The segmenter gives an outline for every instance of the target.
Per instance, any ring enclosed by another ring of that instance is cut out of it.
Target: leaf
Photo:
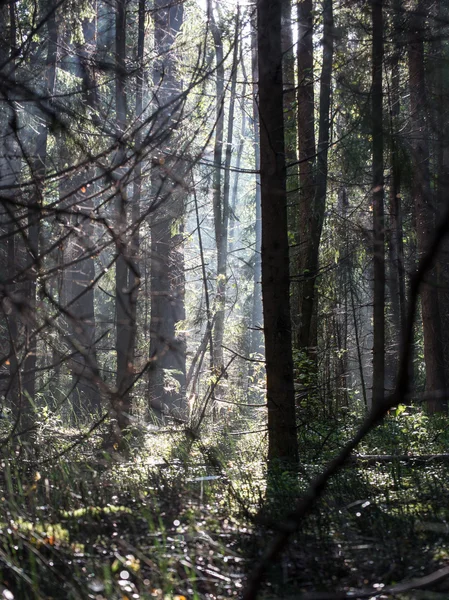
[[[396,409],[395,412],[395,416],[400,416],[406,410],[406,406],[401,404],[399,404]]]

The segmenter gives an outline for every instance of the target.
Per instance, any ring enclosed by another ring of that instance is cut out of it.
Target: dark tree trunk
[[[131,409],[131,392],[134,375],[134,358],[136,327],[135,291],[131,281],[132,273],[135,269],[131,259],[128,225],[130,214],[128,195],[128,178],[125,167],[126,155],[125,143],[123,138],[127,125],[126,28],[127,21],[126,6],[126,0],[116,0],[115,60],[116,74],[116,133],[118,146],[115,175],[117,188],[116,203],[116,234],[118,239],[117,246],[116,275],[116,336],[117,359],[117,377],[116,382],[117,394],[113,402],[113,406],[119,430],[122,431],[129,426]]]
[[[400,88],[400,67],[399,63],[401,50],[400,41],[400,22],[402,11],[402,0],[395,0],[393,8],[394,12],[393,18],[394,24],[394,48],[391,63],[390,123],[390,177],[389,200],[390,236],[389,252],[390,264],[390,272],[389,276],[393,332],[392,339],[393,348],[389,367],[388,379],[392,390],[394,383],[394,377],[397,370],[400,349],[402,345],[402,335],[405,330],[405,281],[403,247],[403,237],[401,187],[402,172],[399,151],[399,142]]]
[[[446,208],[449,196],[449,121],[448,110],[449,88],[446,74],[449,55],[447,48],[447,43],[442,42],[447,39],[449,10],[440,0],[436,3],[436,23],[439,23],[439,30],[436,34],[434,44],[435,55],[432,62],[436,71],[435,83],[436,107],[433,124],[437,146],[436,150],[437,160],[437,215],[441,218]],[[449,234],[443,242],[437,261],[438,281],[438,291],[440,307],[441,328],[443,339],[446,384],[449,384]]]
[[[3,121],[0,125],[0,179],[5,190],[2,195],[7,199],[2,201],[0,222],[5,222],[1,229],[3,235],[7,235],[6,240],[1,243],[1,266],[11,282],[8,288],[9,300],[3,304],[1,333],[6,343],[9,367],[9,380],[4,395],[10,407],[17,414],[19,399],[19,360],[18,353],[20,348],[19,331],[19,317],[17,308],[14,301],[19,299],[17,286],[13,282],[19,268],[17,241],[17,211],[14,205],[17,195],[15,186],[20,180],[20,171],[21,163],[17,141],[18,125],[16,120],[17,112],[17,107],[11,94],[7,94],[8,103],[4,104],[2,111]],[[15,82],[15,54],[17,43],[16,39],[17,33],[14,1],[11,0],[0,9],[0,62],[5,65],[4,73],[8,77],[13,86]]]
[[[424,16],[426,12],[426,3],[420,0],[413,5],[410,15],[408,53],[410,97],[413,177],[413,194],[415,203],[417,248],[419,257],[424,256],[429,249],[434,234],[436,206],[431,192],[429,162],[429,134],[427,122],[427,111],[424,53]],[[443,344],[438,293],[436,286],[437,280],[435,267],[429,270],[421,288],[421,307],[424,341],[424,356],[426,372],[426,391],[433,395],[427,402],[428,411],[432,413],[448,411],[445,395],[446,384],[445,379]]]
[[[262,218],[262,283],[267,383],[269,461],[283,460],[295,466],[298,461],[298,447],[295,422],[295,404],[291,337],[288,233],[287,228],[287,200],[284,132],[282,62],[281,29],[281,10],[282,0],[259,0],[257,5],[258,13],[259,110],[260,116],[260,163]]]
[[[156,133],[163,141],[164,152],[154,159],[152,173],[152,187],[156,209],[152,217],[151,230],[151,322],[150,357],[152,361],[149,373],[149,407],[155,419],[162,420],[165,414],[179,417],[186,412],[185,390],[186,372],[185,356],[186,344],[184,336],[176,333],[176,324],[185,319],[185,308],[184,304],[185,288],[183,241],[184,223],[183,219],[185,191],[169,176],[170,172],[174,172],[182,179],[186,166],[182,160],[170,158],[171,153],[177,155],[177,150],[173,150],[176,120],[181,113],[180,84],[176,79],[174,58],[172,48],[183,21],[183,4],[168,5],[164,0],[156,0],[153,17],[155,41],[157,56],[153,69],[153,80],[156,91],[155,97],[159,112]]]
[[[315,288],[318,265],[318,252],[321,216],[317,211],[315,204],[315,151],[314,82],[313,63],[314,59],[313,44],[313,0],[304,0],[298,4],[298,21],[299,25],[298,40],[298,135],[299,181],[300,185],[298,218],[299,250],[297,254],[298,262],[295,274],[297,280],[298,292],[292,296],[297,298],[297,305],[293,308],[296,321],[294,329],[295,347],[299,350],[314,354],[310,346],[313,338],[312,323],[315,299]]]
[[[383,401],[384,397],[385,375],[385,263],[384,240],[384,186],[383,163],[383,93],[382,89],[383,49],[383,7],[382,0],[372,0],[372,89],[371,93],[372,115],[372,160],[373,182],[372,198],[373,208],[373,266],[374,278],[373,313],[373,404],[377,404]]]

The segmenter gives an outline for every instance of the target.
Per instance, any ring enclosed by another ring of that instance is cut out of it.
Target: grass
[[[80,431],[59,427],[39,430],[37,456],[12,443],[2,448],[0,490],[0,585],[17,599],[82,599],[107,600],[140,598],[166,600],[221,599],[239,597],[247,574],[265,548],[273,531],[254,519],[259,513],[265,497],[264,440],[259,435],[231,436],[229,432],[210,430],[201,441],[187,447],[183,433],[140,432],[134,439],[127,459],[112,450],[108,453],[102,449],[102,435],[107,434],[107,427],[64,455]],[[449,561],[449,489],[449,464],[412,465],[393,461],[385,465],[348,467],[330,482],[328,490],[280,560],[272,568],[261,597],[298,596],[301,592],[368,587],[375,584],[390,584],[433,571]],[[278,492],[269,509],[277,520],[294,502],[333,451],[357,424],[351,421],[302,433],[302,469],[298,480],[281,472],[276,480]],[[443,423],[412,412],[391,416],[365,443],[364,452],[443,452],[447,436]]]

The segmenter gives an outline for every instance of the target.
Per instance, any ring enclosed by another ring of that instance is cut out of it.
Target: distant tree
[[[32,410],[32,406],[36,401],[36,385],[38,350],[36,330],[37,326],[37,306],[38,280],[42,266],[42,258],[40,254],[40,240],[43,209],[46,185],[46,177],[48,166],[48,142],[53,120],[57,120],[57,115],[53,112],[51,102],[55,92],[58,52],[58,12],[56,6],[49,2],[41,16],[42,22],[45,26],[48,38],[46,49],[45,67],[42,74],[43,80],[35,106],[35,112],[37,133],[31,159],[29,165],[33,182],[28,204],[27,219],[26,254],[27,283],[26,298],[28,307],[25,322],[25,359],[23,363],[23,370],[22,387],[23,391],[22,408],[23,414],[29,417]]]

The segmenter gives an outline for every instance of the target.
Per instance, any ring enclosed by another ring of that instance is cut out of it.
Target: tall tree
[[[116,86],[115,93],[116,115],[116,134],[117,142],[115,184],[117,188],[116,201],[116,225],[117,247],[115,296],[116,322],[117,376],[116,386],[118,392],[114,399],[114,408],[119,429],[122,430],[129,426],[131,409],[131,391],[134,374],[133,370],[136,329],[136,319],[135,292],[132,280],[132,275],[136,268],[130,257],[129,226],[130,209],[128,195],[128,174],[125,167],[126,159],[126,147],[125,134],[127,126],[127,81],[126,58],[127,5],[126,0],[116,0],[115,43],[115,50]]]
[[[298,262],[295,275],[298,279],[297,293],[292,294],[296,298],[294,316],[297,321],[294,329],[295,347],[309,353],[312,335],[311,329],[315,298],[315,282],[317,277],[319,234],[320,215],[316,211],[315,201],[315,153],[314,76],[313,27],[313,0],[301,0],[298,4],[298,139],[299,183],[298,237],[299,249],[297,254]]]
[[[69,339],[75,348],[72,363],[73,380],[72,389],[72,406],[77,416],[93,414],[98,414],[100,410],[100,391],[98,385],[96,342],[96,327],[94,293],[95,267],[94,259],[95,251],[95,230],[92,217],[95,213],[96,177],[95,165],[91,163],[87,169],[80,169],[70,178],[63,177],[60,182],[61,206],[70,206],[69,215],[70,221],[69,226],[73,233],[63,246],[64,262],[70,265],[64,272],[64,302],[67,306],[69,318]],[[82,95],[86,112],[95,117],[98,103],[97,85],[93,63],[96,46],[97,30],[97,17],[96,12],[92,18],[85,18],[82,24],[83,40],[77,49],[81,76],[83,81]],[[74,152],[68,145],[67,134],[61,140],[63,160],[72,167]]]
[[[287,170],[288,209],[289,231],[295,241],[297,236],[299,179],[298,181],[297,126],[297,108],[295,69],[296,64],[295,47],[293,36],[292,19],[292,0],[283,0],[282,5],[282,19],[281,26],[283,61],[284,105],[284,115],[285,147]],[[298,245],[294,244],[291,248],[291,272],[294,277],[294,267],[297,262]]]
[[[226,308],[227,271],[230,203],[230,183],[234,128],[234,120],[237,80],[238,54],[238,38],[240,22],[238,9],[235,26],[233,58],[231,72],[231,86],[229,99],[228,123],[224,167],[223,189],[219,196],[214,197],[214,218],[217,253],[217,277],[216,306],[214,336],[214,366],[220,369],[223,365],[223,344]],[[211,12],[211,20],[214,33],[215,45],[222,44],[221,37],[218,43],[217,35],[221,35]],[[217,100],[219,104],[224,103],[224,97],[219,96],[222,83],[217,84]],[[219,171],[220,179],[222,166],[215,165],[215,172]],[[224,116],[223,106],[219,109]],[[221,140],[216,141],[221,145]],[[224,66],[220,66],[221,71]]]
[[[24,397],[21,409],[26,413],[30,414],[30,404],[35,402],[36,383],[37,349],[36,325],[37,307],[36,303],[37,283],[41,262],[39,254],[39,247],[40,229],[45,191],[45,179],[48,166],[48,155],[47,148],[50,129],[53,117],[57,119],[52,110],[51,101],[55,94],[56,72],[58,52],[58,25],[56,7],[49,1],[43,20],[46,24],[48,38],[46,59],[41,97],[36,108],[37,116],[37,133],[34,157],[31,163],[31,167],[34,185],[30,200],[28,211],[28,233],[27,238],[28,270],[28,287],[27,292],[28,314],[25,325],[25,337],[26,355],[23,365],[23,387]]]
[[[261,248],[262,227],[261,216],[261,197],[260,174],[260,131],[257,87],[256,83],[258,79],[257,36],[257,25],[255,15],[251,20],[252,50],[252,75],[254,84],[253,88],[252,105],[253,129],[254,138],[255,170],[256,170],[254,199],[255,203],[255,239],[253,297],[251,323],[252,328],[251,343],[251,351],[259,353],[263,348],[263,341],[261,333],[263,322],[263,315],[261,281],[262,277]]]
[[[384,52],[383,45],[384,30],[383,23],[383,0],[372,0],[372,80],[371,101],[372,123],[372,159],[373,181],[372,195],[373,211],[373,269],[374,277],[373,310],[373,402],[375,405],[384,399],[385,372],[385,270],[384,193],[383,154],[383,95],[382,86],[383,56]]]
[[[298,447],[296,429],[292,350],[291,340],[289,254],[287,227],[287,199],[284,130],[281,25],[282,0],[259,0],[257,5],[258,17],[259,112],[260,116],[260,167],[262,222],[262,284],[266,362],[269,443],[269,457],[270,461],[281,460],[297,465],[298,460]]]
[[[153,160],[152,177],[152,191],[155,208],[151,223],[151,323],[150,358],[152,362],[149,373],[149,406],[154,416],[160,419],[167,413],[179,416],[185,412],[185,379],[186,375],[185,358],[185,338],[176,332],[176,324],[185,319],[184,293],[185,286],[184,273],[183,245],[184,222],[183,218],[185,190],[178,182],[185,174],[186,164],[178,155],[176,146],[176,126],[182,115],[181,85],[177,77],[174,50],[175,39],[183,23],[183,6],[180,2],[167,5],[166,0],[156,0],[154,8],[154,37],[156,57],[153,68],[154,97],[156,118],[153,130],[159,153]]]
[[[428,113],[425,72],[424,49],[426,1],[418,0],[412,6],[409,22],[408,64],[410,95],[410,119],[413,174],[413,192],[416,216],[416,227],[417,249],[420,257],[427,253],[432,242],[435,225],[435,212],[436,208],[430,185]],[[444,367],[444,360],[439,301],[436,285],[437,280],[435,265],[429,271],[421,289],[421,307],[424,341],[424,356],[426,375],[426,390],[429,395],[427,406],[430,413],[444,412],[448,409],[445,397],[446,385]]]
[[[398,363],[399,352],[402,345],[402,334],[405,330],[405,283],[403,245],[403,226],[401,193],[402,179],[402,170],[400,152],[400,78],[401,36],[401,21],[403,13],[402,0],[394,0],[393,7],[393,27],[394,45],[391,60],[391,88],[389,101],[390,107],[390,142],[389,146],[390,154],[389,216],[390,225],[389,244],[390,271],[389,276],[390,295],[393,329],[393,350],[390,371],[396,372],[396,367]]]
[[[434,20],[436,27],[432,45],[433,54],[431,64],[434,69],[434,84],[433,88],[435,103],[432,122],[433,126],[433,132],[436,142],[436,170],[437,212],[438,218],[443,217],[449,195],[449,113],[447,107],[447,103],[449,96],[449,87],[446,73],[449,59],[449,54],[447,46],[448,22],[449,11],[447,5],[440,0],[435,4],[434,13]],[[440,306],[441,329],[443,338],[445,370],[445,382],[449,384],[449,237],[446,236],[437,260],[438,284],[438,290]]]
[[[17,241],[18,219],[15,205],[17,198],[16,186],[20,180],[20,171],[21,163],[19,149],[17,141],[18,131],[17,108],[11,88],[14,90],[16,82],[16,66],[17,32],[14,0],[10,0],[1,7],[0,17],[2,25],[0,27],[0,76],[9,82],[9,86],[3,85],[1,122],[0,129],[0,179],[5,190],[2,195],[1,212],[2,232],[6,237],[6,248],[2,244],[2,266],[7,274],[9,282],[8,291],[11,297],[3,312],[4,332],[8,350],[5,355],[9,364],[9,380],[5,397],[16,412],[19,400],[19,350],[20,342],[18,338],[19,328],[18,310],[14,303],[17,292],[17,286],[13,283],[19,267]]]

